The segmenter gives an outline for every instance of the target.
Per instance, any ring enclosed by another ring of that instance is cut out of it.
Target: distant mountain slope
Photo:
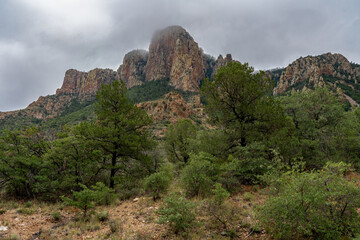
[[[189,95],[189,92],[197,93],[199,90],[200,82],[206,77],[212,77],[216,72],[219,67],[224,66],[228,61],[233,61],[230,54],[227,54],[225,60],[221,55],[216,59],[209,55],[204,54],[192,37],[186,30],[179,26],[171,26],[159,31],[154,34],[150,44],[149,51],[143,50],[135,50],[131,51],[124,56],[123,62],[120,66],[117,71],[96,68],[88,72],[84,72],[72,69],[66,71],[63,83],[61,88],[57,89],[56,94],[41,97],[24,109],[15,111],[5,112],[0,112],[0,129],[6,127],[13,128],[25,126],[32,124],[38,123],[69,114],[89,105],[93,102],[97,91],[102,84],[107,84],[117,79],[123,80],[128,88],[134,88],[129,91],[129,95],[136,103],[160,98],[171,91],[177,90],[183,95]],[[159,89],[154,90],[155,86]]]
[[[332,89],[335,90],[345,97],[352,105],[359,105],[360,101],[360,65],[349,62],[345,57],[340,54],[334,54],[329,53],[317,56],[309,56],[302,58],[296,60],[283,70],[278,68],[278,72],[271,73],[270,75],[277,84],[274,90],[274,94],[282,94],[294,90],[299,90],[321,86],[327,86]],[[280,79],[278,77],[280,72]]]
[[[72,69],[66,71],[62,87],[56,90],[56,94],[43,97],[32,103],[25,109],[7,112],[0,112],[0,130],[6,128],[23,128],[32,124],[36,124],[45,128],[55,127],[65,124],[72,124],[85,120],[91,119],[93,115],[92,111],[96,93],[102,84],[107,84],[117,79],[122,79],[129,89],[128,95],[135,103],[150,102],[143,108],[155,116],[168,116],[163,111],[173,111],[172,108],[162,107],[162,102],[166,100],[169,92],[176,92],[182,96],[185,103],[200,108],[192,103],[198,94],[201,82],[205,77],[212,78],[219,68],[234,60],[229,53],[224,58],[221,54],[217,59],[209,55],[205,54],[188,32],[180,26],[170,26],[155,33],[150,44],[149,51],[143,50],[134,50],[127,53],[117,71],[97,68],[87,72],[83,72]],[[327,86],[336,91],[345,98],[353,105],[358,105],[360,101],[360,65],[351,63],[342,55],[328,53],[318,56],[310,56],[298,59],[285,68],[279,68],[267,71],[268,76],[272,78],[275,83],[274,94],[284,94],[293,90],[299,90],[321,86]],[[155,117],[156,120],[165,121],[177,119],[172,116],[166,120],[160,117]],[[191,114],[183,114],[176,109],[177,114],[181,116],[190,116]],[[160,107],[154,108],[148,107],[152,104]]]

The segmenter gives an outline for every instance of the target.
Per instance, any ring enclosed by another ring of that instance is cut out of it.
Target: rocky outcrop
[[[204,69],[202,55],[203,55],[198,45],[186,30],[179,26],[172,26],[157,32],[153,36],[149,49],[149,57],[146,69],[146,81],[150,81],[167,78],[170,79],[170,85],[174,86],[176,89],[180,89],[186,91],[198,91],[200,82],[204,77]]]
[[[360,75],[356,73],[356,69],[352,69],[350,62],[343,56],[339,54],[334,54],[328,53],[318,56],[309,56],[304,58],[300,58],[295,61],[289,65],[281,75],[278,83],[274,91],[275,94],[281,93],[286,91],[293,86],[297,84],[304,87],[319,86],[325,86],[326,77],[331,77],[332,79],[341,80],[351,81],[355,83],[356,80]]]
[[[115,80],[116,72],[110,69],[101,69],[97,68],[87,72],[83,72],[72,69],[66,71],[63,83],[61,88],[57,90],[55,95],[41,96],[35,101],[30,104],[24,109],[10,112],[0,113],[0,119],[19,116],[43,120],[55,117],[59,115],[75,102],[82,102],[80,103],[92,102],[95,98],[96,93],[102,84],[108,84]]]
[[[308,56],[303,58],[301,57],[292,63],[281,72],[281,75],[276,87],[274,89],[274,94],[278,94],[293,90],[311,89],[318,87],[328,86],[335,91],[345,99],[346,99],[353,105],[358,105],[360,102],[360,87],[357,82],[360,78],[359,66],[355,64],[351,64],[345,57],[340,54],[334,54],[328,53],[317,56]]]
[[[101,69],[97,68],[87,72],[83,72],[72,69],[66,71],[62,87],[56,91],[56,94],[71,94],[88,95],[95,95],[98,90],[102,84],[107,84],[115,80],[116,72],[110,69]]]
[[[145,70],[149,55],[148,51],[142,50],[133,50],[125,55],[123,61],[123,63],[119,68],[117,72],[117,79],[121,79],[126,84],[127,88],[130,88],[134,86],[141,85],[145,80],[146,74]]]
[[[217,73],[218,69],[224,66],[228,63],[234,61],[232,58],[231,54],[227,54],[225,58],[224,59],[222,55],[219,55],[215,63],[215,67],[214,65],[211,78],[213,78],[213,76]]]
[[[212,56],[207,54],[203,54],[203,64],[204,68],[205,78],[212,78],[214,69],[216,64],[216,59]]]
[[[205,115],[203,106],[200,102],[200,95],[192,95],[189,99],[185,100],[182,95],[178,93],[170,92],[162,98],[158,100],[140,103],[139,102],[138,107],[145,110],[148,114],[152,116],[157,127],[155,127],[154,134],[161,137],[164,136],[166,129],[167,124],[162,125],[160,124],[166,122],[175,123],[184,118],[188,118],[197,123],[205,123],[206,116]]]

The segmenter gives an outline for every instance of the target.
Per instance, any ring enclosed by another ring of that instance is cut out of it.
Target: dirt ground
[[[147,239],[231,239],[224,232],[221,224],[212,224],[208,216],[201,213],[201,208],[197,210],[199,226],[194,226],[188,234],[174,234],[168,225],[157,223],[158,215],[158,210],[161,206],[161,201],[154,202],[150,197],[141,197],[135,199],[118,202],[110,206],[97,207],[92,217],[87,221],[83,221],[79,210],[72,207],[66,207],[61,204],[52,204],[21,202],[8,202],[1,205],[0,226],[0,239],[10,239],[14,240],[19,239],[23,240],[52,239],[84,240],[85,239]],[[229,204],[238,208],[244,210],[245,214],[238,220],[232,226],[236,233],[235,239],[266,239],[267,237],[263,231],[256,231],[251,227],[254,221],[251,213],[254,202],[258,198],[254,193],[253,198],[245,197],[240,194],[229,199]],[[108,217],[104,221],[100,221],[98,215],[103,211],[108,211]],[[53,216],[57,214],[58,220]]]

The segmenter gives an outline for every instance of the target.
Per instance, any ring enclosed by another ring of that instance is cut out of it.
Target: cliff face
[[[43,120],[55,117],[59,115],[74,102],[85,102],[94,100],[97,91],[102,84],[107,84],[114,81],[116,75],[115,71],[108,69],[101,69],[97,68],[87,72],[83,72],[72,69],[66,71],[62,87],[55,92],[57,94],[39,97],[38,100],[31,103],[25,109],[7,112],[0,112],[0,119],[5,119],[11,117],[21,116],[31,118],[39,119]]]
[[[198,45],[186,30],[178,26],[172,26],[156,33],[154,35],[149,48],[149,57],[146,68],[146,81],[149,81],[166,78],[170,78],[170,84],[176,88],[186,91],[198,91],[200,82],[205,77],[202,53],[198,46]]]
[[[130,88],[137,85],[141,85],[145,80],[146,72],[145,74],[146,65],[148,60],[149,54],[147,51],[143,50],[133,50],[125,55],[123,61],[123,63],[119,68],[117,75],[117,79],[121,79],[126,84],[127,88]]]
[[[284,92],[296,84],[303,83],[305,87],[306,85],[319,86],[323,86],[325,83],[326,76],[332,77],[338,80],[349,80],[355,82],[360,75],[356,73],[356,69],[352,69],[350,62],[343,56],[339,54],[334,54],[328,53],[318,56],[309,56],[304,58],[300,58],[295,61],[289,65],[281,75],[279,82],[274,91],[275,94]]]
[[[80,96],[89,95],[95,95],[98,89],[100,88],[101,84],[107,84],[115,80],[116,74],[117,73],[110,69],[101,69],[97,68],[87,72],[82,72],[72,69],[66,71],[62,87],[56,91],[56,94],[79,94]]]
[[[148,114],[152,116],[155,122],[159,126],[155,127],[154,132],[156,136],[164,136],[166,130],[167,124],[161,126],[161,122],[168,122],[175,123],[181,119],[188,118],[192,119],[193,121],[205,123],[206,118],[202,104],[200,102],[200,95],[195,95],[191,97],[187,100],[184,99],[182,95],[178,93],[170,92],[162,98],[158,100],[140,103],[137,105],[142,109],[144,109]]]
[[[222,55],[219,55],[217,59],[213,68],[211,78],[213,78],[213,76],[217,73],[218,69],[224,66],[228,63],[234,61],[232,58],[231,54],[227,54],[225,58],[224,59]]]
[[[355,106],[359,102],[360,87],[358,83],[360,77],[360,67],[353,65],[343,56],[339,54],[334,54],[329,53],[317,56],[310,56],[298,59],[292,63],[281,73],[280,78],[274,90],[274,94],[279,94],[288,91],[292,89],[296,90],[300,90],[308,88],[321,87],[326,85],[343,93],[348,100]]]

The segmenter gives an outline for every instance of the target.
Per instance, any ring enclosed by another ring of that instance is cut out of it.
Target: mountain
[[[126,54],[121,65],[117,71],[117,78],[123,80],[128,88],[143,84],[150,81],[165,79],[169,79],[169,85],[175,88],[183,91],[198,92],[200,83],[205,77],[212,77],[218,68],[226,64],[233,59],[229,53],[225,59],[220,55],[216,61],[212,56],[204,54],[202,50],[186,30],[179,26],[171,26],[162,30],[155,32],[150,43],[149,52],[144,50],[134,50]]]
[[[109,69],[101,69],[97,68],[88,72],[84,72],[73,69],[66,70],[62,86],[58,89],[54,95],[43,96],[29,105],[25,109],[7,112],[0,112],[0,129],[8,127],[13,128],[24,127],[33,124],[38,124],[56,118],[64,118],[65,115],[81,116],[81,119],[86,119],[85,113],[80,110],[94,103],[96,92],[102,84],[107,84],[117,79],[123,80],[129,90],[129,97],[136,102],[146,101],[158,99],[171,91],[176,91],[184,96],[195,94],[199,91],[200,81],[207,77],[211,78],[217,70],[217,69],[233,59],[229,53],[225,59],[220,55],[217,60],[212,56],[204,54],[202,50],[187,31],[179,26],[171,26],[162,30],[155,32],[150,43],[149,51],[143,50],[135,50],[131,51],[124,56],[123,62],[116,71]]]
[[[345,57],[340,54],[335,54],[327,53],[317,56],[313,56],[301,57],[293,62],[287,67],[284,69],[278,69],[271,71],[270,75],[277,84],[274,90],[274,95],[282,94],[294,90],[300,90],[310,88],[326,86],[336,91],[353,105],[359,106],[360,100],[360,87],[359,83],[360,79],[360,65],[349,62]]]
[[[116,71],[109,69],[101,69],[97,68],[87,72],[70,69],[66,71],[61,88],[57,89],[56,94],[41,97],[22,110],[6,112],[0,112],[0,129],[24,127],[33,124],[41,124],[49,126],[55,126],[57,121],[61,124],[74,124],[79,121],[88,119],[93,116],[91,112],[97,91],[102,84],[107,84],[117,79],[123,80],[129,90],[128,95],[135,103],[148,102],[138,106],[147,110],[156,120],[175,122],[179,117],[202,116],[193,113],[199,112],[199,104],[194,104],[201,82],[205,78],[212,78],[219,68],[234,60],[229,53],[224,58],[221,54],[216,60],[213,56],[205,54],[187,31],[179,26],[171,26],[154,33],[148,50],[134,50],[124,55],[122,63]],[[280,95],[295,90],[299,90],[321,86],[326,86],[336,91],[353,105],[360,105],[360,65],[351,63],[343,55],[327,53],[319,56],[309,56],[297,59],[286,68],[279,68],[267,71],[268,76],[276,83],[273,94]],[[174,96],[184,106],[175,109],[167,107],[174,104],[162,104],[169,101],[169,92],[176,92]],[[169,116],[165,111],[175,112],[177,116]],[[186,109],[186,113],[180,112],[182,108]],[[158,116],[167,116],[166,119]],[[179,93],[182,97],[180,100]]]

